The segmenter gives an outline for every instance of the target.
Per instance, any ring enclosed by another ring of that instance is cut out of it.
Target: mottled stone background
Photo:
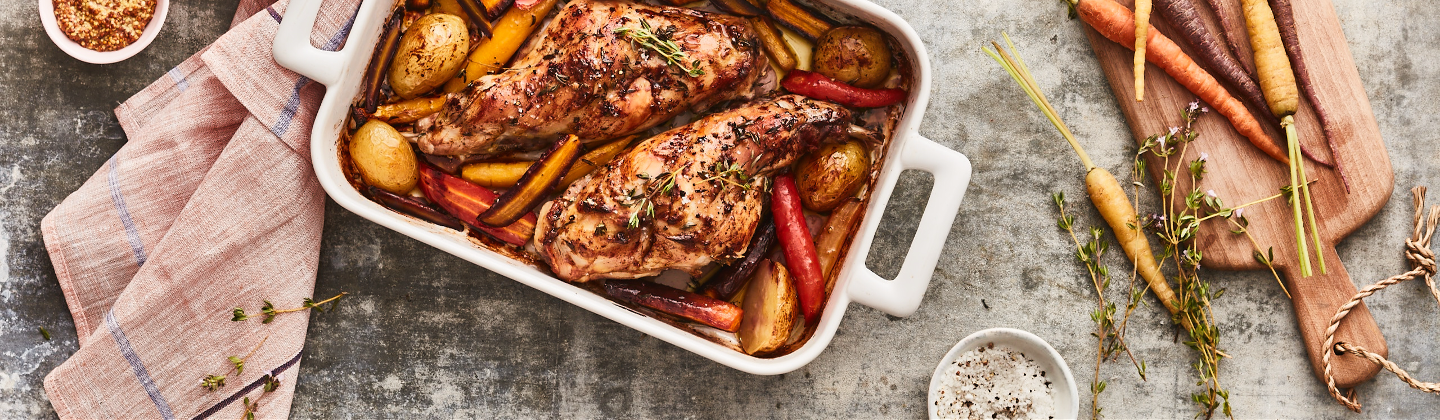
[[[338,312],[314,317],[292,414],[299,418],[402,417],[625,417],[787,418],[922,417],[930,373],[947,348],[974,330],[1003,326],[1027,329],[1046,339],[1067,358],[1081,383],[1093,378],[1092,291],[1055,224],[1049,193],[1060,190],[1079,198],[1084,192],[1069,149],[979,47],[1005,30],[1014,38],[1062,114],[1085,142],[1099,165],[1124,174],[1134,145],[1079,26],[1057,1],[879,0],[912,23],[930,50],[936,82],[920,133],[970,156],[975,175],[922,307],[911,318],[894,318],[858,305],[850,308],[831,346],[813,363],[788,375],[754,376],[727,368],[528,288],[356,217],[332,203],[328,204],[317,294],[352,293]],[[0,418],[54,417],[41,385],[43,376],[78,349],[73,327],[39,235],[39,219],[94,172],[125,140],[111,112],[115,106],[225,31],[236,0],[175,1],[162,34],[148,50],[125,62],[103,66],[84,64],[61,53],[42,32],[33,0],[0,3],[0,251]],[[1396,170],[1396,191],[1383,211],[1339,247],[1356,282],[1366,284],[1406,269],[1399,247],[1410,228],[1409,187],[1440,184],[1435,127],[1440,114],[1440,12],[1427,0],[1334,0]],[[1214,305],[1228,358],[1220,370],[1238,417],[1323,417],[1440,418],[1440,396],[1422,394],[1383,374],[1358,389],[1366,412],[1355,416],[1330,400],[1307,364],[1289,302],[1267,274],[1206,272],[1215,285],[1229,290]],[[1124,363],[1105,364],[1099,373],[1110,385],[1099,401],[1112,418],[1189,418],[1195,409],[1188,396],[1196,390],[1191,351],[1181,345],[1153,302],[1135,315],[1129,338],[1136,355],[1150,365],[1145,383]],[[1397,363],[1421,379],[1440,380],[1440,311],[1417,283],[1380,292],[1370,303]],[[902,178],[868,265],[884,275],[897,272],[931,182],[918,171]],[[1080,224],[1100,221],[1094,212],[1085,212]],[[42,341],[38,327],[49,329],[55,340]]]

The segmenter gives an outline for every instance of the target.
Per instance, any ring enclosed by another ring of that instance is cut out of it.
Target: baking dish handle
[[[280,23],[274,40],[272,53],[276,62],[286,68],[327,86],[334,86],[340,79],[344,63],[344,51],[327,51],[316,48],[310,43],[310,36],[320,7],[325,0],[291,0]]]
[[[902,169],[922,170],[933,174],[934,184],[914,237],[897,277],[893,280],[884,279],[872,271],[862,263],[854,266],[857,271],[852,277],[847,291],[852,301],[900,317],[911,315],[919,306],[933,273],[971,177],[972,170],[969,160],[962,154],[912,132],[901,153],[899,161]],[[881,213],[870,216],[878,223],[883,214],[883,208]],[[892,176],[898,177],[900,171],[896,170]]]

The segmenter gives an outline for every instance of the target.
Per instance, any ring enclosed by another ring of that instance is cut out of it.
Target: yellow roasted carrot
[[[386,122],[393,125],[413,122],[442,110],[445,101],[444,97],[421,97],[394,103],[377,106],[372,117]]]
[[[1018,57],[1013,57],[997,43],[992,43],[996,51],[984,50],[1002,65],[1046,116],[1072,147],[1085,167],[1087,192],[1093,204],[1111,228],[1122,248],[1135,266],[1137,274],[1145,280],[1160,301],[1172,315],[1178,315],[1180,311],[1179,301],[1160,270],[1148,241],[1137,223],[1137,213],[1117,180],[1107,170],[1095,166],[1053,107],[1044,96],[1025,65]]]
[[[586,153],[571,169],[561,181],[561,188],[567,186],[609,162],[629,145],[637,136],[629,136],[598,147]]]
[[[463,167],[460,174],[463,179],[488,188],[501,189],[512,187],[518,181],[534,162],[530,161],[505,161],[501,162],[480,162],[469,164]]]
[[[469,55],[465,68],[459,76],[447,83],[444,90],[449,93],[461,92],[470,83],[482,76],[500,71],[557,4],[557,0],[544,0],[529,9],[512,7],[493,23],[492,36],[482,41]]]
[[[748,19],[753,27],[760,42],[776,66],[781,70],[780,74],[785,74],[797,67],[798,62],[794,51],[785,40],[783,35],[767,16],[756,16]]]
[[[489,188],[502,189],[513,187],[535,162],[529,161],[501,161],[499,162],[479,162],[466,165],[461,171],[461,177],[469,181]],[[607,163],[622,151],[636,136],[631,136],[602,145],[589,151],[576,162],[560,182],[557,189],[564,188],[584,176]]]

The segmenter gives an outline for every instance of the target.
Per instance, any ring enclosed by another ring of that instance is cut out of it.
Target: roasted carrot
[[[1111,228],[1122,248],[1135,266],[1137,274],[1143,278],[1171,315],[1179,315],[1180,307],[1174,291],[1169,286],[1156,261],[1147,239],[1135,221],[1137,213],[1118,181],[1107,170],[1095,166],[1053,107],[1047,100],[1022,60],[1017,56],[1013,56],[997,43],[992,42],[996,51],[984,51],[1002,65],[1046,116],[1075,151],[1085,168],[1087,192],[1093,204]],[[1010,49],[1015,49],[1012,43]]]
[[[1151,14],[1152,4],[1151,0],[1135,0],[1134,24],[1135,32],[1133,44],[1134,55],[1133,60],[1133,68],[1136,102],[1143,101],[1145,88],[1144,79],[1144,71],[1146,63],[1146,50],[1148,43],[1148,33],[1150,29],[1149,19]]]
[[[1180,33],[1180,37],[1198,52],[1197,58],[1209,68],[1217,72],[1218,77],[1239,91],[1239,95],[1243,100],[1256,109],[1268,109],[1263,95],[1257,83],[1247,70],[1217,42],[1215,37],[1201,19],[1191,0],[1158,0],[1160,14]]]
[[[1333,167],[1347,193],[1349,192],[1348,180],[1345,175],[1339,154],[1335,148],[1334,141],[1335,137],[1334,128],[1327,116],[1324,106],[1317,96],[1307,70],[1299,42],[1291,0],[1270,0],[1270,4],[1273,9],[1280,35],[1291,63],[1300,88],[1314,109],[1333,162]]]
[[[446,93],[454,93],[462,91],[472,82],[482,76],[502,71],[505,66],[556,5],[559,0],[542,0],[531,8],[515,7],[511,8],[500,18],[493,22],[492,36],[478,43],[467,58],[466,66],[457,77],[448,82],[444,88]]]
[[[1292,203],[1301,277],[1311,276],[1310,258],[1304,236],[1304,215],[1301,208],[1302,198],[1308,214],[1310,229],[1316,245],[1315,253],[1321,273],[1326,273],[1318,230],[1315,222],[1313,204],[1300,155],[1300,148],[1294,124],[1294,115],[1298,108],[1299,96],[1293,69],[1284,48],[1273,11],[1265,0],[1241,0],[1259,81],[1270,109],[1275,116],[1281,118],[1281,125],[1285,130],[1289,149]]]
[[[1197,64],[1171,40],[1150,27],[1146,58],[1162,69],[1175,80],[1228,119],[1236,130],[1262,151],[1278,161],[1288,164],[1290,160],[1265,131],[1257,120],[1244,105],[1225,90],[1216,79]],[[1071,0],[1079,17],[1108,39],[1129,47],[1134,35],[1133,17],[1128,9],[1112,0]]]

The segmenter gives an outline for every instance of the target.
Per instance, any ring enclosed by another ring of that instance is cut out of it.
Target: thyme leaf
[[[669,28],[661,30],[657,33],[646,20],[640,19],[641,29],[625,28],[624,27],[615,29],[615,33],[628,36],[633,42],[659,53],[668,63],[677,67],[693,78],[704,75],[704,71],[700,69],[698,60],[692,60],[670,36],[675,31]]]

